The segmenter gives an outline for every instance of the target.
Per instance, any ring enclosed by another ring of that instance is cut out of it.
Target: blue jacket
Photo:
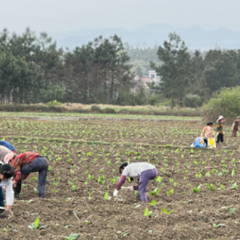
[[[14,152],[16,152],[16,150],[9,142],[0,140],[0,145],[4,146]]]

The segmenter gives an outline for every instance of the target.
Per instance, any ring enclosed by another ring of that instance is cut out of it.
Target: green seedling
[[[162,212],[167,214],[169,215],[174,211],[168,211],[164,208],[161,209]]]
[[[236,211],[236,208],[231,208],[227,211],[231,213],[232,213]]]
[[[37,180],[37,177],[33,177],[31,180],[31,182],[33,182]]]
[[[167,196],[172,195],[173,195],[174,191],[174,189],[170,189],[172,190],[167,191]]]
[[[221,224],[213,224],[213,227],[217,228],[221,227],[225,227],[225,224],[219,223]]]
[[[202,185],[201,184],[197,187],[194,187],[193,190],[194,193],[199,193]]]
[[[214,191],[216,191],[216,189],[211,183],[209,186],[209,190],[213,192]]]
[[[153,206],[157,205],[156,204],[156,200],[152,200],[150,204]]]
[[[34,230],[39,229],[40,230],[46,227],[46,225],[44,226],[39,226],[39,217],[37,217],[34,222],[30,225],[28,227],[32,229],[36,229]]]
[[[67,237],[64,236],[65,240],[75,240],[79,238],[80,234],[71,234]]]
[[[75,185],[74,184],[71,188],[72,191],[75,191],[77,186]]]
[[[27,203],[28,204],[34,201],[35,200],[31,199],[25,202]]]
[[[98,183],[103,184],[105,183],[105,176],[99,176],[98,179]]]
[[[152,211],[149,211],[149,209],[147,207],[144,212],[144,216],[145,216],[150,218],[152,215]]]
[[[158,188],[156,188],[151,192],[150,191],[149,195],[154,196],[158,195],[160,193],[161,189],[158,190]]]
[[[237,183],[236,182],[234,183],[233,184],[231,188],[232,190],[236,190],[238,187]]]

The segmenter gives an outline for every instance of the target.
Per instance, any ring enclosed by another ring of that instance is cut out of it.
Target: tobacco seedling
[[[167,214],[169,215],[174,211],[169,211],[169,212],[164,208],[161,209],[162,212]]]
[[[158,195],[160,193],[161,189],[158,190],[158,188],[156,188],[151,192],[150,191],[149,195],[154,196]]]
[[[144,212],[144,216],[145,216],[150,218],[152,215],[152,211],[149,211],[149,209],[147,207]]]
[[[194,187],[193,190],[194,193],[199,193],[202,185],[201,184],[197,187]]]

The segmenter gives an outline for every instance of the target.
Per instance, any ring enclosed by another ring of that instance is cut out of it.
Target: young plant
[[[174,211],[168,211],[164,208],[163,207],[161,211],[163,211],[161,212],[168,214],[169,215]]]
[[[161,189],[158,190],[158,188],[156,188],[151,192],[150,191],[149,195],[154,196],[158,195],[160,193]]]
[[[152,215],[152,211],[149,211],[149,209],[147,207],[144,212],[144,216],[145,216],[150,218]]]
[[[199,193],[202,185],[201,184],[197,187],[194,187],[193,190],[194,193]]]

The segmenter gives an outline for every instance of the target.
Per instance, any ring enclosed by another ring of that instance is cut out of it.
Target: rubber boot
[[[14,197],[18,199],[19,199],[19,197],[21,190],[21,186],[22,180],[21,180],[15,185],[17,186],[13,188],[14,190]]]
[[[41,198],[45,198],[45,193],[39,193],[39,197]]]

